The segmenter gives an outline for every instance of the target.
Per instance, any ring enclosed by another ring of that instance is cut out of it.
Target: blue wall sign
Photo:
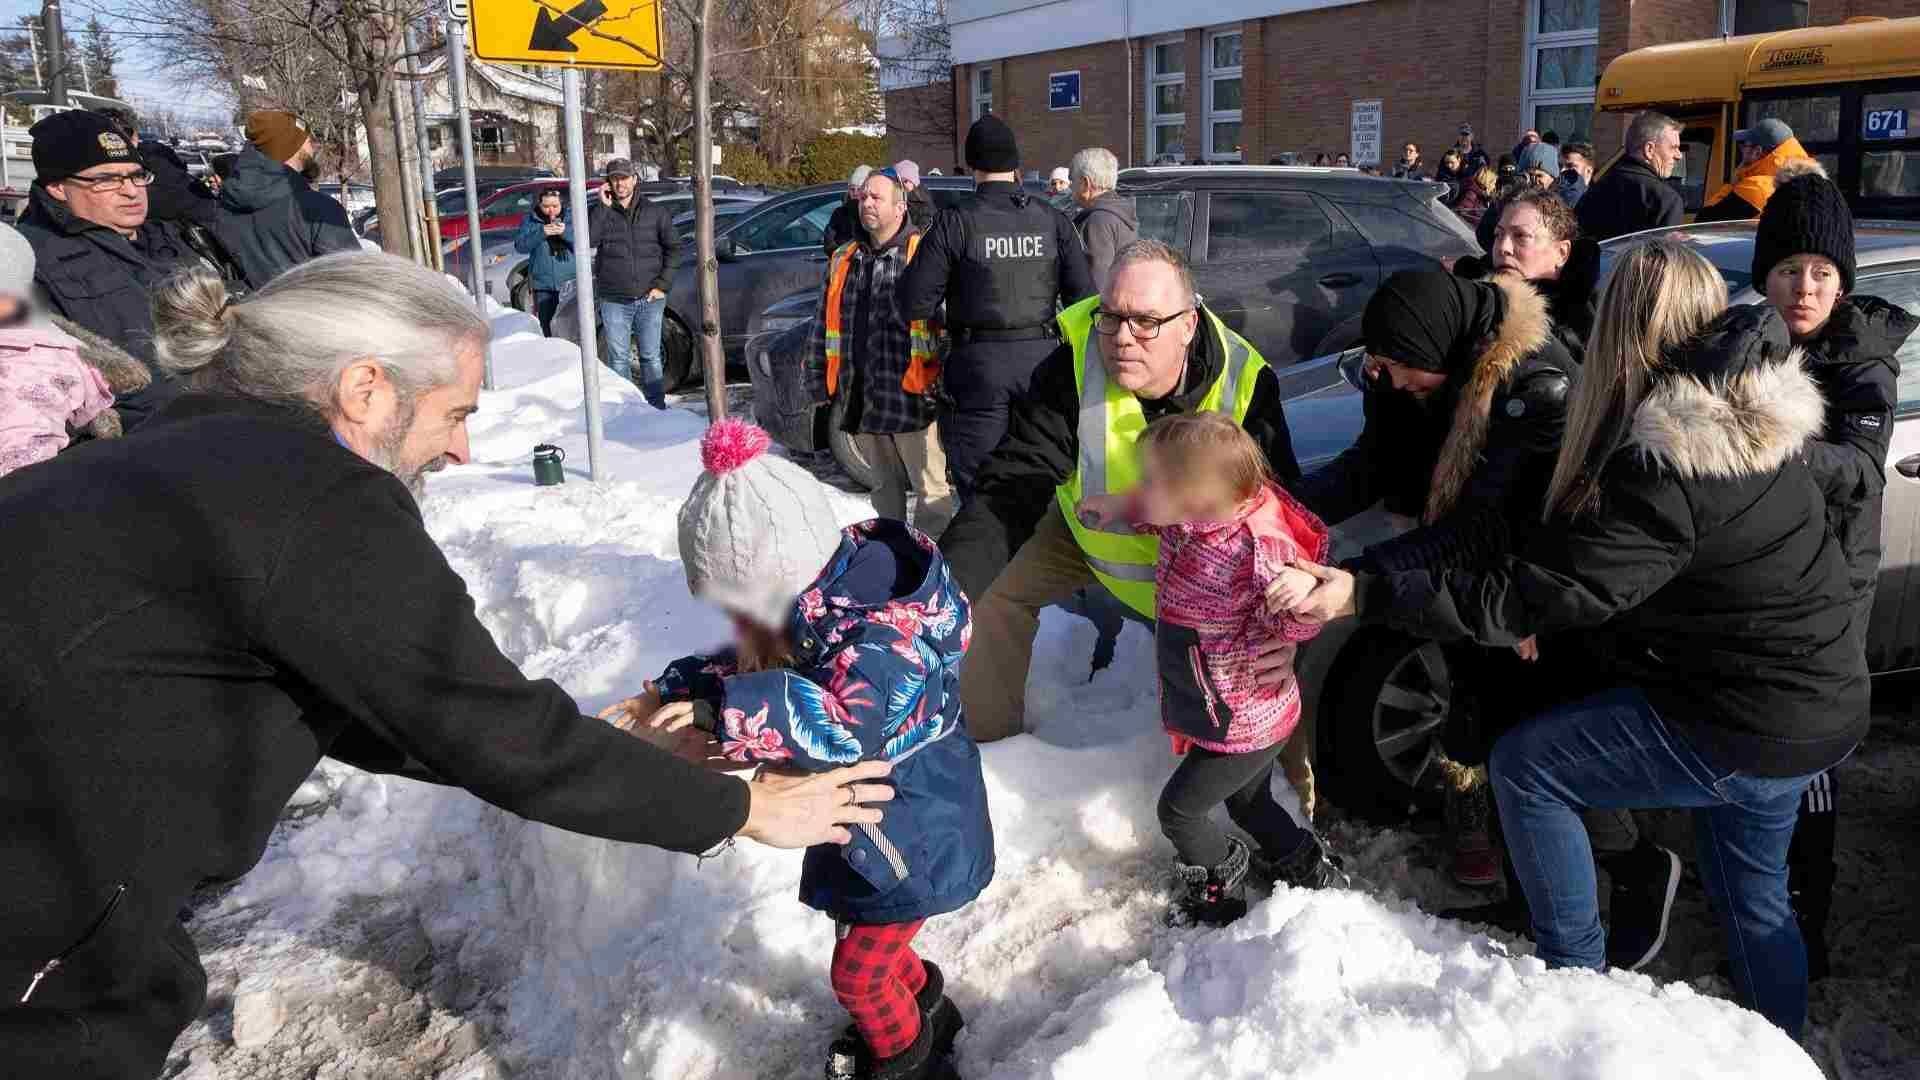
[[[1901,108],[1866,111],[1864,118],[1864,138],[1871,140],[1903,139],[1909,137],[1908,110]]]
[[[1078,109],[1081,105],[1081,71],[1068,71],[1049,74],[1049,107],[1051,111]]]

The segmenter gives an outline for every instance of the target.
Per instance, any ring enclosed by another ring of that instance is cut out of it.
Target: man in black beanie
[[[900,303],[907,320],[930,319],[944,300],[952,346],[943,367],[945,407],[938,423],[956,494],[962,504],[972,496],[977,471],[1006,435],[1009,401],[1027,389],[1034,370],[1058,342],[1055,311],[1096,292],[1085,252],[1070,219],[1044,199],[1023,192],[1018,179],[1019,155],[1013,132],[1000,118],[988,113],[969,129],[965,153],[977,190],[959,204],[938,214],[900,286]]]
[[[152,366],[154,359],[150,292],[176,269],[200,262],[182,235],[166,224],[149,218],[148,188],[155,180],[136,148],[105,115],[74,109],[44,118],[30,129],[36,178],[29,193],[28,208],[17,227],[36,252],[35,282],[45,292],[53,312],[101,336]],[[174,383],[157,371],[151,385],[115,400],[125,428],[130,433],[174,393]]]
[[[1880,561],[1881,509],[1898,389],[1898,350],[1916,328],[1917,320],[1903,309],[1876,297],[1853,295],[1856,274],[1854,224],[1844,196],[1813,163],[1795,162],[1776,173],[1777,185],[1761,213],[1755,234],[1752,281],[1783,318],[1827,404],[1824,432],[1806,448],[1806,459],[1826,498],[1829,522],[1849,563],[1855,632],[1864,651]],[[1788,856],[1789,891],[1807,949],[1809,979],[1818,980],[1830,973],[1825,932],[1837,871],[1834,859],[1838,787],[1832,770],[1815,777],[1803,797]]]

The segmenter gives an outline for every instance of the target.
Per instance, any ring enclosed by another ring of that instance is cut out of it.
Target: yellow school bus
[[[1787,122],[1808,152],[1822,161],[1860,217],[1920,218],[1920,17],[1897,19],[1866,16],[1839,25],[1654,46],[1625,53],[1609,64],[1597,88],[1596,105],[1601,111],[1630,113],[1653,108],[1681,122],[1686,159],[1676,176],[1691,212],[1699,208],[1705,196],[1731,180],[1739,162],[1731,134],[1769,116]]]

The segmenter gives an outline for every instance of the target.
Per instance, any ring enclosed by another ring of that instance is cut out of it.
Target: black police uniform
[[[945,404],[938,424],[953,484],[961,501],[971,497],[975,475],[1006,434],[1011,396],[1025,391],[1034,370],[1057,344],[1056,303],[1070,304],[1096,292],[1085,251],[1070,219],[1043,199],[1028,195],[1016,182],[985,182],[959,205],[939,213],[901,281],[901,305],[910,319],[931,319],[943,300],[953,346],[944,365]]]

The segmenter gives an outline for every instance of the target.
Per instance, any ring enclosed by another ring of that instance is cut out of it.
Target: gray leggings
[[[1208,817],[1214,807],[1224,804],[1232,821],[1254,837],[1264,858],[1282,859],[1298,851],[1309,835],[1274,798],[1271,787],[1275,764],[1285,742],[1249,753],[1222,754],[1196,746],[1189,750],[1161,793],[1157,814],[1164,834],[1172,841],[1182,864],[1211,868],[1223,862],[1228,855],[1227,834]]]

